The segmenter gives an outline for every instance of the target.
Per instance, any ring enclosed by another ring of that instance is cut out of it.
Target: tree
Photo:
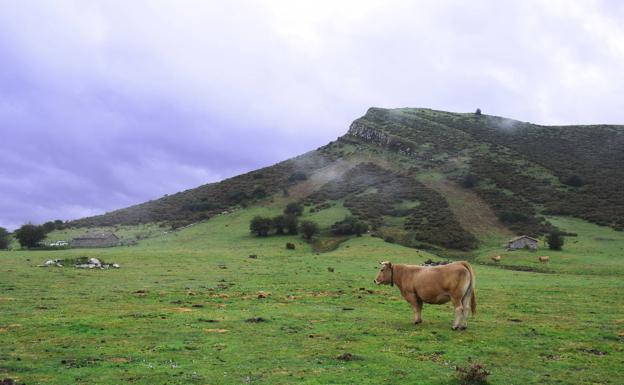
[[[267,236],[270,231],[272,227],[273,222],[271,218],[256,216],[250,221],[250,231],[258,236]]]
[[[481,115],[482,113],[480,108],[477,108],[475,112],[475,115]]]
[[[564,238],[562,234],[558,230],[554,230],[550,232],[549,233],[546,238],[546,242],[548,243],[549,249],[554,250],[561,250],[563,245],[564,245]]]
[[[306,240],[310,240],[314,235],[318,234],[319,230],[319,229],[318,225],[314,222],[310,221],[302,221],[300,226],[300,230],[303,236]]]
[[[331,227],[331,232],[335,235],[350,235],[354,234],[360,236],[368,230],[368,225],[364,222],[359,220],[352,216],[346,216],[344,219],[335,223]]]
[[[284,230],[286,226],[286,222],[285,217],[284,215],[278,215],[272,219],[272,224],[276,231],[276,234],[280,235],[284,234]]]
[[[285,215],[284,218],[284,225],[286,230],[289,235],[294,235],[298,234],[298,230],[299,226],[297,217],[293,215]]]
[[[4,228],[0,227],[0,249],[8,249],[10,242],[10,237],[8,231]]]
[[[45,222],[42,226],[46,234],[51,232],[55,230],[56,228],[56,226],[54,222],[52,221],[47,221],[49,222]]]
[[[294,202],[288,204],[284,210],[284,214],[288,215],[301,216],[303,212],[303,207],[301,204]]]
[[[362,221],[358,221],[353,225],[354,233],[355,233],[357,237],[361,237],[362,234],[367,232],[368,230],[368,224]]]
[[[22,247],[30,248],[37,247],[40,241],[44,240],[46,236],[45,229],[41,226],[33,225],[29,223],[22,226],[17,230],[15,232],[15,236],[18,241]]]

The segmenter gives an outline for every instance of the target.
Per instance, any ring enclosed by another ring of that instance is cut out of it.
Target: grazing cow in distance
[[[491,258],[494,262],[500,262],[502,258],[500,255],[498,255]]]
[[[538,258],[540,262],[549,262],[549,256],[539,256]]]
[[[452,301],[455,311],[455,318],[452,326],[454,330],[467,328],[468,311],[471,310],[472,314],[476,314],[475,275],[470,263],[463,261],[437,266],[424,266],[400,264],[394,264],[387,261],[381,263],[382,267],[374,281],[377,284],[388,284],[392,286],[396,284],[404,298],[412,305],[414,312],[414,321],[417,325],[422,322],[421,315],[423,303],[434,304],[442,304]]]

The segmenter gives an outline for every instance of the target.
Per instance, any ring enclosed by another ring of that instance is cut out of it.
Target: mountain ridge
[[[376,232],[398,234],[404,244],[429,243],[444,247],[468,249],[474,247],[473,231],[457,221],[448,203],[451,184],[467,191],[487,204],[503,227],[516,234],[540,235],[553,228],[543,215],[570,215],[619,230],[624,229],[624,187],[620,181],[624,179],[624,125],[543,126],[500,117],[470,113],[458,113],[418,108],[387,109],[372,107],[351,124],[345,135],[313,151],[258,170],[101,215],[71,221],[73,226],[90,226],[160,222],[178,226],[206,219],[233,208],[266,203],[277,196],[311,205],[324,203],[310,198],[332,183],[339,193],[326,200],[351,205],[350,212],[370,223]],[[362,181],[356,190],[339,186],[344,177]],[[429,178],[445,181],[447,188],[438,191],[425,182]],[[334,168],[342,161],[342,169],[334,175],[318,175]],[[385,174],[394,176],[381,184],[374,182]],[[451,247],[444,239],[463,240]],[[394,205],[379,205],[374,199],[383,199]],[[305,189],[295,187],[301,183],[310,185]],[[411,209],[397,209],[400,202]],[[444,212],[444,216],[435,216],[434,210]],[[375,207],[377,211],[363,210],[366,206]],[[415,209],[424,202],[432,206]],[[305,182],[311,178],[322,182]]]

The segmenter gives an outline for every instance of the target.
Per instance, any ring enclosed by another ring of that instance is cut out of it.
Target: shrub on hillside
[[[288,177],[288,182],[294,183],[295,182],[302,181],[307,179],[307,175],[304,172],[298,171],[293,173]]]
[[[250,223],[250,232],[263,237],[268,235],[272,228],[273,222],[271,218],[268,218],[259,216],[255,216]]]
[[[252,193],[253,198],[257,199],[261,199],[266,197],[268,194],[264,188],[259,186],[255,188]]]
[[[298,230],[299,226],[298,219],[296,216],[292,215],[285,215],[284,218],[284,225],[286,232],[290,235],[294,235],[298,234]]]
[[[10,236],[8,232],[5,228],[0,227],[0,249],[8,249],[10,242]]]
[[[310,221],[303,221],[300,226],[300,230],[303,236],[306,240],[310,240],[313,236],[319,233],[319,229],[318,225],[314,222]]]
[[[477,176],[471,173],[467,173],[462,180],[461,185],[466,188],[472,188],[476,186],[478,182],[478,180]]]
[[[51,232],[55,230],[56,228],[56,226],[54,222],[53,221],[49,221],[47,222],[46,222],[42,225],[43,229],[46,234]]]
[[[286,220],[284,215],[279,215],[273,218],[272,219],[273,227],[275,230],[277,235],[281,235],[284,234],[284,230],[286,226]]]
[[[233,204],[239,204],[249,199],[249,197],[247,193],[243,191],[234,191],[230,193],[229,193],[227,197],[228,203]]]
[[[577,175],[571,175],[563,181],[563,183],[569,186],[575,187],[579,187],[583,186],[584,183],[581,177]]]
[[[557,230],[550,231],[546,238],[546,242],[548,243],[549,249],[554,250],[561,250],[564,243],[564,238],[561,232]]]
[[[303,213],[303,206],[299,203],[293,202],[288,204],[284,210],[284,214],[286,215],[301,216]]]
[[[46,235],[45,229],[41,226],[29,224],[25,224],[15,231],[15,236],[18,241],[22,247],[31,248],[37,247],[42,240],[45,239]]]
[[[347,216],[342,220],[335,223],[331,226],[331,230],[332,234],[337,235],[354,235],[360,236],[368,230],[368,224],[352,216]]]

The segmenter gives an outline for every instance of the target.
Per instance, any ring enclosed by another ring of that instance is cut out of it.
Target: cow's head
[[[376,277],[374,281],[377,284],[393,284],[393,268],[392,263],[388,261],[380,262],[381,268]]]

